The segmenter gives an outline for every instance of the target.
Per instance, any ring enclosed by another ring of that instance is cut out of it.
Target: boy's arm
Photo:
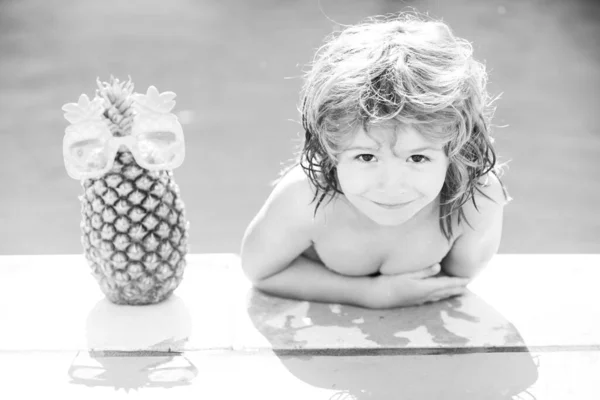
[[[448,254],[441,262],[443,271],[451,276],[474,278],[488,263],[498,250],[501,239],[504,206],[507,202],[504,191],[500,182],[495,175],[490,173],[488,185],[482,188],[483,192],[492,199],[489,199],[479,193],[475,193],[478,211],[470,200],[464,207],[465,216],[469,224],[464,223],[462,234],[457,238]]]
[[[279,273],[256,283],[256,287],[264,291],[278,296],[319,302],[348,304],[360,307],[382,309],[417,305],[440,300],[463,294],[469,280],[455,277],[438,277],[441,268],[438,263],[423,270],[396,275],[360,276],[344,276],[332,271],[321,264],[301,255],[290,266]]]
[[[268,293],[281,297],[328,303],[342,303],[362,307],[373,308],[377,307],[376,286],[377,282],[374,277],[366,276],[347,276],[339,274],[327,268],[321,263],[300,255],[284,270],[267,278],[253,283],[256,288]]]
[[[313,219],[313,190],[303,171],[298,167],[290,172],[281,179],[257,215],[247,228],[242,243],[241,258],[243,271],[257,289],[284,297],[325,302],[338,302],[368,307],[366,294],[372,292],[373,279],[369,277],[352,277],[338,274],[328,269],[321,263],[309,259],[300,255],[312,245]]]
[[[250,223],[245,232],[242,241],[241,256],[242,268],[247,277],[254,283],[261,281],[280,272],[287,267],[305,250],[311,246],[313,226],[312,219],[311,195],[312,189],[307,178],[302,176],[303,172],[297,167],[286,174],[277,184],[261,209]]]

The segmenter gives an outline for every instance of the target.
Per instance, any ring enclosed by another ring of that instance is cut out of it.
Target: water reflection
[[[127,391],[139,389],[143,387],[171,387],[189,385],[198,374],[197,368],[183,354],[185,344],[191,334],[191,317],[183,300],[175,295],[161,303],[144,306],[133,306],[115,305],[106,299],[100,300],[89,313],[86,324],[86,337],[89,351],[77,353],[68,371],[72,383],[93,387],[99,386],[110,387]]]
[[[112,387],[116,390],[123,389],[127,392],[131,390],[136,390],[146,387],[157,387],[168,388],[187,385],[191,384],[198,372],[196,367],[184,355],[154,356],[147,357],[131,356],[101,356],[95,355],[91,352],[77,354],[68,372],[72,383],[84,385],[90,387]]]
[[[247,312],[256,329],[270,342],[282,365],[298,378],[312,386],[334,390],[331,399],[339,400],[362,399],[455,399],[466,400],[527,398],[527,389],[537,381],[537,366],[516,328],[495,310],[474,294],[420,307],[380,311],[275,298],[252,289],[249,293]],[[494,347],[494,344],[505,344],[503,348]]]

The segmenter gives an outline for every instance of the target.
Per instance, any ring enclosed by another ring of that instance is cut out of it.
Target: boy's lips
[[[410,204],[413,200],[408,201],[391,203],[393,202],[381,202],[371,201],[375,204],[380,207],[387,209],[396,209],[401,208],[406,205]]]

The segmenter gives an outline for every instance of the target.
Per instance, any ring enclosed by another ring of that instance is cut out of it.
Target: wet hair
[[[445,23],[413,13],[405,13],[397,15],[373,17],[361,23],[332,34],[318,50],[310,68],[305,77],[301,104],[302,123],[305,135],[303,144],[297,160],[316,189],[314,201],[318,198],[314,213],[327,196],[333,197],[336,193],[343,194],[337,179],[337,156],[359,127],[368,133],[370,127],[379,124],[411,125],[427,138],[442,145],[450,162],[441,192],[440,229],[449,241],[452,236],[452,215],[457,215],[459,224],[465,217],[462,207],[471,198],[476,208],[474,192],[484,185],[483,179],[490,171],[500,178],[501,169],[497,163],[490,133],[490,123],[493,113],[492,102],[486,90],[487,74],[484,65],[473,58],[473,49],[469,42],[454,35]]]

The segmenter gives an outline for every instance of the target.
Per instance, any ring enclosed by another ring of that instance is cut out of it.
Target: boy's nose
[[[398,163],[391,163],[382,167],[378,176],[376,187],[378,191],[392,194],[395,193],[401,193],[405,191],[407,176],[407,172],[406,167],[401,165]]]

